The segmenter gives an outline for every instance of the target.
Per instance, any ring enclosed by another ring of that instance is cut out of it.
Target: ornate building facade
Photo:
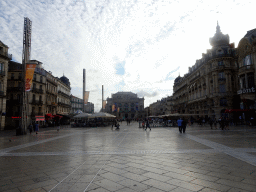
[[[116,118],[126,119],[126,118],[130,119],[137,118],[145,118],[144,103],[144,98],[139,98],[137,95],[137,94],[130,92],[118,92],[114,94],[112,94],[112,98],[107,98],[107,102],[106,106],[105,111],[114,115],[118,117]],[[114,105],[114,109],[113,106],[113,104]],[[118,110],[119,107],[119,112]]]
[[[71,89],[69,79],[63,75],[62,77],[57,80],[57,88],[58,92],[57,99],[58,102],[57,111],[58,114],[67,115],[70,113],[71,109],[70,95]]]
[[[5,126],[6,106],[7,85],[8,68],[8,64],[11,59],[12,59],[12,55],[7,53],[9,48],[5,44],[0,41],[0,130],[3,130]]]
[[[58,95],[57,88],[57,78],[53,76],[51,72],[49,71],[50,72],[46,72],[46,114],[56,115],[57,111],[57,93]]]
[[[209,39],[213,49],[207,50],[207,54],[202,54],[202,58],[196,61],[195,65],[189,68],[189,72],[182,77],[176,77],[173,88],[174,110],[179,113],[194,114],[198,114],[198,116],[213,117],[217,118],[223,115],[226,109],[232,109],[237,108],[237,89],[238,85],[237,76],[237,63],[234,45],[229,43],[229,36],[222,33],[218,24],[217,24],[215,36]]]
[[[247,32],[247,33],[240,41],[237,48],[238,64],[238,82],[239,86],[237,88],[237,93],[239,97],[239,101],[240,109],[249,110],[255,110],[256,108],[256,104],[255,102],[256,98],[255,83],[256,55],[256,29],[254,29]]]

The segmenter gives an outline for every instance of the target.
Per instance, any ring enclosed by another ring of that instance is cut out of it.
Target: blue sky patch
[[[124,75],[125,74],[125,70],[124,65],[125,67],[125,61],[121,61],[123,62],[118,63],[115,68],[116,70],[116,74],[119,75]]]

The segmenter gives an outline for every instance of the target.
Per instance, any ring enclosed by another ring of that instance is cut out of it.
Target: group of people
[[[187,121],[185,119],[181,119],[181,118],[177,120],[177,123],[179,128],[179,132],[182,133],[182,132],[185,133],[187,124]]]
[[[29,124],[28,129],[30,133],[31,134],[34,129],[34,133],[35,131],[37,135],[39,130],[39,125],[36,121],[34,124],[30,123],[30,126]]]

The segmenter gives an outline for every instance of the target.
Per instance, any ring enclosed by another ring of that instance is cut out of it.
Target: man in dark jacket
[[[182,128],[184,134],[186,129],[187,123],[188,122],[184,119],[182,122]]]

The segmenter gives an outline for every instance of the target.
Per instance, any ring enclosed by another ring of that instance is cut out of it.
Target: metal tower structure
[[[25,17],[24,20],[23,40],[23,51],[22,55],[23,77],[23,92],[22,97],[23,101],[22,106],[22,111],[20,123],[21,133],[19,134],[26,134],[27,125],[28,109],[28,94],[25,90],[25,86],[26,82],[25,83],[26,68],[26,64],[30,61],[31,47],[31,36],[32,26],[32,22],[29,18]]]

